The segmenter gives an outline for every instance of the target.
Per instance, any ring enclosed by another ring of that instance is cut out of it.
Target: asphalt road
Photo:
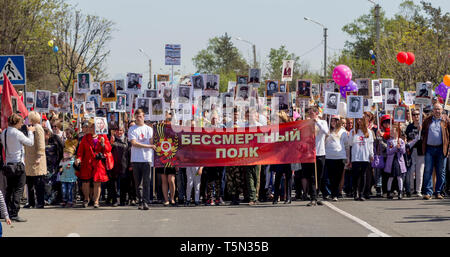
[[[165,207],[161,205],[154,205],[146,212],[130,206],[124,207],[79,208],[67,209],[51,206],[44,209],[21,209],[20,215],[29,221],[24,223],[13,223],[12,228],[3,223],[4,237],[63,237],[67,236],[96,237],[126,237],[130,236],[145,237],[170,237],[174,236],[189,237],[233,236],[252,237],[351,237],[390,236],[397,237],[408,236],[434,237],[441,236],[450,237],[450,199],[425,201],[417,199],[392,200],[374,199],[363,202],[356,202],[351,199],[345,199],[338,202],[327,202],[325,206],[306,207],[307,202],[301,201],[294,202],[290,205],[265,203],[259,203],[256,207],[245,204],[238,206]]]

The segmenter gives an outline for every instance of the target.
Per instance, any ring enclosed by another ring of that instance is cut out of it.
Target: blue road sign
[[[25,59],[23,55],[14,55],[6,56],[2,55],[4,56],[0,56],[0,85],[3,85],[3,73],[5,73],[13,85],[25,85],[26,83],[26,72]]]

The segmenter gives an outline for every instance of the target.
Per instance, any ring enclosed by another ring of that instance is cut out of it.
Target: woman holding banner
[[[84,197],[83,207],[86,208],[90,199],[90,193],[91,189],[89,184],[94,183],[93,194],[94,208],[99,208],[99,201],[101,190],[101,183],[109,181],[106,171],[106,163],[103,161],[106,154],[111,152],[112,149],[109,141],[106,135],[99,135],[95,134],[95,125],[93,119],[89,120],[89,125],[80,143],[75,164],[78,165],[81,163],[81,167],[77,174],[82,183],[82,189]]]
[[[372,134],[368,129],[363,119],[356,119],[355,126],[354,130],[350,133],[349,138],[349,144],[352,148],[351,155],[351,165],[353,178],[353,192],[354,200],[365,201],[365,199],[362,194],[366,182],[365,173],[373,159],[374,154],[373,149],[373,138]],[[347,160],[350,162],[350,159]]]
[[[274,193],[273,204],[277,204],[279,196],[280,196],[281,190],[285,190],[286,192],[286,197],[284,203],[286,204],[290,204],[291,202],[292,184],[291,182],[292,176],[291,164],[277,164],[273,165],[270,165],[271,169],[271,170],[275,171]],[[291,122],[291,120],[288,116],[285,111],[280,111],[278,114],[280,121],[280,123],[284,123]],[[285,175],[285,177],[284,188],[280,189],[281,180],[283,175]]]
[[[326,169],[330,180],[330,186],[331,196],[333,201],[338,201],[339,190],[339,186],[344,169],[346,158],[347,160],[348,148],[348,136],[345,129],[342,127],[339,115],[334,115],[331,117],[330,128],[330,132],[327,136],[325,143],[326,158],[325,161],[325,171]]]

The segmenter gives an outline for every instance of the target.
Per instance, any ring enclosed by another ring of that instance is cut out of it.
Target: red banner
[[[315,159],[315,143],[314,120],[307,120],[260,127],[216,129],[194,128],[159,124],[154,127],[154,143],[157,147],[155,154],[155,167],[184,167],[201,166],[205,167],[218,166],[237,166],[296,163],[313,163]]]

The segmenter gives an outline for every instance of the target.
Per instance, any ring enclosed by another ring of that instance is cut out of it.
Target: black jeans
[[[108,176],[109,178],[107,182],[106,181],[107,192],[107,196],[106,200],[107,202],[111,202],[111,204],[113,204],[117,203],[117,201],[118,193],[117,195],[118,189],[118,178],[115,176],[114,175],[112,171],[108,171]]]
[[[120,190],[120,202],[121,204],[125,204],[127,200],[127,194],[128,196],[128,200],[136,200],[136,193],[135,184],[132,171],[127,170],[126,169],[125,174],[121,174],[119,178]],[[150,193],[152,197],[153,192],[150,192]]]
[[[28,205],[35,207],[36,205],[40,206],[44,206],[45,204],[44,200],[45,192],[45,185],[46,181],[45,176],[41,175],[43,176],[26,176],[26,182],[28,190]]]
[[[286,198],[284,198],[288,201],[291,200],[292,189],[292,185],[291,181],[292,177],[292,172],[290,169],[288,170],[279,171],[275,172],[274,194],[274,201],[278,201],[278,197],[280,196],[280,190],[284,190],[286,189]],[[281,179],[284,173],[285,177],[285,181],[284,186],[285,188],[280,188]]]
[[[325,168],[328,172],[328,176],[330,180],[330,185],[331,197],[338,197],[339,191],[339,187],[342,176],[344,169],[345,163],[344,165],[345,160],[339,159],[326,159],[325,164]]]
[[[317,165],[317,189],[321,189],[323,197],[324,196],[328,195],[327,194],[326,190],[323,190],[323,184],[321,183],[322,179],[322,175],[325,163],[325,156],[316,156],[316,164],[312,163],[306,163],[302,164],[302,178],[306,178],[308,182],[309,191],[311,198],[311,200],[317,200],[317,196],[315,170],[315,165]]]
[[[133,170],[133,174],[135,182],[136,189],[137,199],[140,204],[143,203],[151,204],[150,194],[152,193],[153,189],[152,180],[151,163],[141,163],[136,162],[132,163]]]
[[[18,168],[17,175],[9,176],[7,178],[7,184],[6,195],[5,200],[7,205],[8,211],[10,217],[17,217],[20,209],[20,201],[23,194],[24,189],[26,182],[26,176],[24,166],[23,164],[18,164]]]
[[[352,172],[353,178],[352,176],[353,184],[353,197],[362,197],[362,193],[365,187],[366,181],[367,181],[366,176],[366,170],[367,170],[370,163],[368,162],[352,162]]]

